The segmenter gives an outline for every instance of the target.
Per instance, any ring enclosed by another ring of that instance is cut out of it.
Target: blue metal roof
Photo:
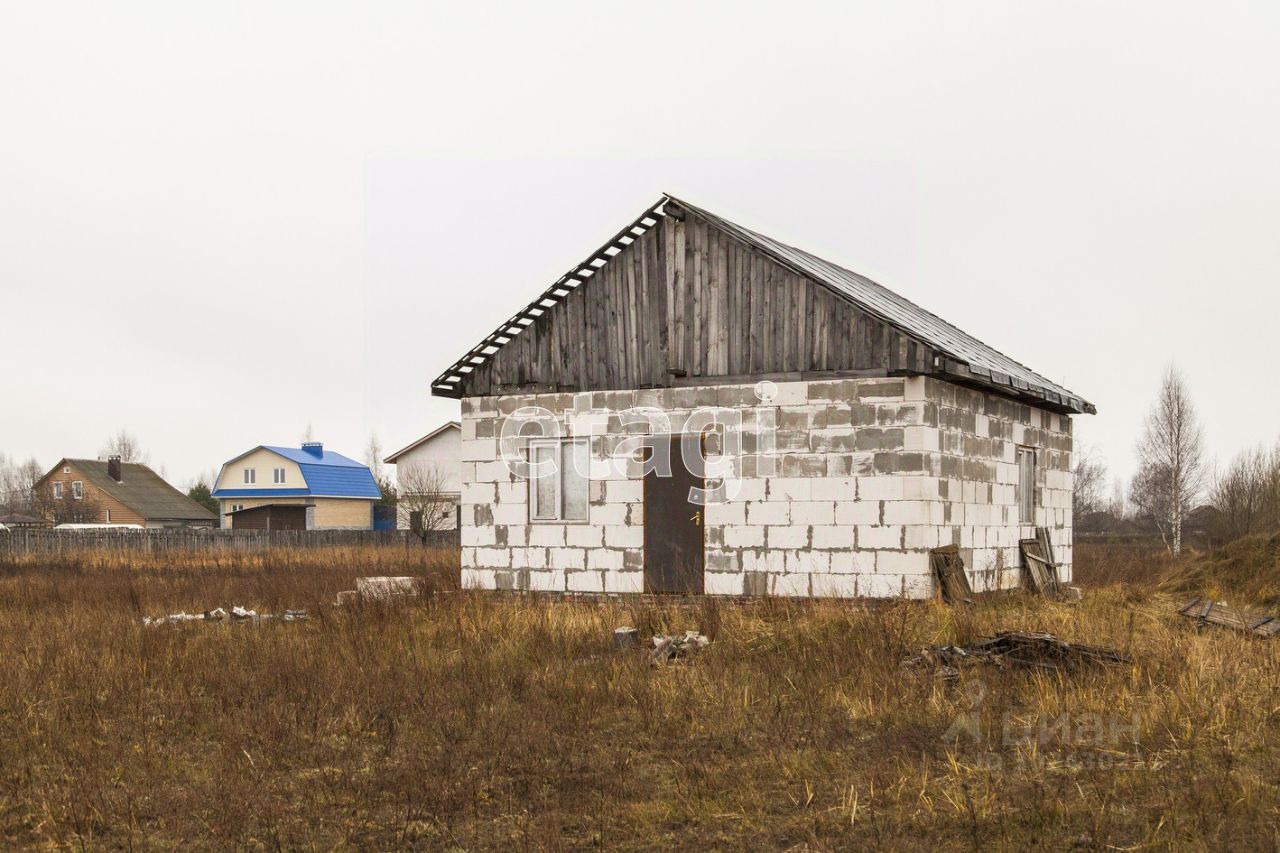
[[[260,449],[266,449],[298,464],[307,488],[231,488],[214,490],[212,496],[216,498],[249,497],[289,497],[312,496],[375,499],[382,497],[380,490],[368,467],[339,453],[321,449],[319,453],[307,449],[260,445]]]

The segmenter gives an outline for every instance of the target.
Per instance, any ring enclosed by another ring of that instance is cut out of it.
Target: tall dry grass
[[[1200,632],[1169,614],[1164,600],[1142,587],[1104,586],[1075,606],[1014,596],[955,610],[933,603],[893,603],[870,610],[839,602],[573,601],[453,593],[406,604],[337,609],[327,602],[357,574],[403,573],[385,554],[308,552],[195,565],[25,566],[0,573],[0,721],[0,834],[9,846],[357,847],[379,849],[846,849],[852,847],[974,849],[1275,848],[1280,839],[1280,654],[1274,645],[1223,632]],[[971,668],[955,683],[904,674],[898,661],[918,645],[971,640],[999,628],[1037,629],[1130,651],[1135,666],[1073,673]],[[680,665],[651,669],[641,655],[611,650],[611,630],[625,623],[652,632],[700,628],[716,638],[704,653]],[[315,618],[300,623],[141,625],[141,615],[237,603],[264,609],[309,606]],[[422,556],[414,572],[451,578],[449,555]],[[1114,716],[1122,731],[1096,737],[1091,727]]]

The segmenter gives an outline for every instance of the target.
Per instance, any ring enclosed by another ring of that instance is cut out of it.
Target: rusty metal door
[[[704,546],[705,508],[702,503],[691,501],[691,489],[703,490],[701,436],[655,436],[649,452],[656,461],[644,475],[644,588],[647,593],[702,594],[704,589],[705,550]],[[681,452],[687,445],[688,453]]]

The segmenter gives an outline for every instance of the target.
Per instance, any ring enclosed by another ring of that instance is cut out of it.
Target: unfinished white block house
[[[943,545],[958,545],[974,590],[1009,588],[1023,583],[1019,540],[1049,528],[1064,581],[1071,574],[1072,415],[1095,411],[1091,404],[871,280],[666,195],[435,379],[433,394],[461,399],[462,581],[468,587],[577,592],[870,597],[925,597],[934,591],[928,552]]]

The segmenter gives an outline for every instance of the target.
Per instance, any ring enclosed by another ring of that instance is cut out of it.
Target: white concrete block
[[[463,526],[460,532],[460,541],[463,546],[493,546],[496,541],[494,526],[485,526]]]
[[[929,554],[925,552],[878,551],[876,555],[876,573],[881,574],[887,574],[908,575],[912,574],[927,575],[929,571]]]
[[[565,524],[532,523],[529,528],[529,545],[543,547],[563,546],[566,542],[565,535]]]
[[[808,382],[780,382],[775,384],[776,393],[768,405],[777,406],[807,406]]]
[[[501,460],[475,463],[475,480],[479,482],[490,482],[499,483],[509,486],[522,486],[527,493],[527,481],[523,480],[515,483],[512,482],[512,473],[505,461]]]
[[[616,525],[628,523],[628,518],[630,506],[624,503],[594,505],[589,508],[589,518],[591,525]]]
[[[902,500],[904,496],[903,487],[903,478],[894,476],[857,477],[857,499],[862,500]]]
[[[743,575],[737,572],[709,572],[705,575],[704,584],[704,590],[707,595],[720,595],[741,596],[744,590]]]
[[[891,525],[887,526],[857,526],[857,545],[859,549],[869,550],[874,549],[897,549],[902,547],[903,529],[901,525]]]
[[[775,574],[770,576],[770,594],[777,596],[800,597],[806,597],[810,595],[809,574]]]
[[[644,543],[644,528],[640,526],[611,525],[604,528],[605,534],[604,545],[613,548],[642,548]]]
[[[773,477],[768,479],[768,501],[772,502],[779,501],[806,501],[811,499],[812,479],[806,478]]]
[[[475,504],[491,504],[496,502],[496,485],[492,483],[483,483],[476,482],[463,484],[461,495],[462,503]]]
[[[903,580],[903,593],[905,597],[915,599],[924,599],[933,595],[935,581],[931,576],[919,575],[904,575]]]
[[[757,550],[744,550],[741,555],[743,571],[779,573],[785,570],[785,551]]]
[[[494,570],[466,568],[461,571],[461,586],[465,589],[486,589],[491,590],[496,588],[495,574]]]
[[[765,524],[778,525],[790,523],[790,504],[785,502],[765,502],[761,503],[748,503],[746,516],[748,524]]]
[[[512,525],[520,525],[528,522],[528,506],[522,503],[514,503],[506,504],[498,503],[491,506],[495,524]]]
[[[644,582],[643,573],[634,571],[629,572],[613,571],[604,572],[605,586],[605,591],[611,593],[642,593],[644,589]]]
[[[738,525],[732,525],[724,528],[724,543],[726,547],[734,548],[755,547],[763,547],[765,543],[764,527],[759,525],[748,526]]]
[[[604,582],[601,571],[570,571],[565,573],[567,591],[574,592],[582,592],[601,593],[605,591]]]
[[[785,564],[787,574],[792,574],[796,573],[809,574],[817,572],[822,573],[829,572],[829,555],[824,552],[805,550],[787,550]]]
[[[876,574],[865,574],[857,576],[858,580],[858,596],[873,598],[888,598],[901,597],[903,590],[903,579],[902,575],[874,573]]]
[[[580,548],[565,548],[550,548],[548,554],[550,565],[556,569],[585,569],[585,551]]]
[[[592,524],[567,524],[565,530],[565,544],[572,547],[599,548],[603,542],[603,527]]]
[[[766,542],[769,549],[789,548],[806,548],[810,547],[809,536],[809,527],[800,525],[787,525],[783,526],[771,526],[767,528]]]
[[[856,528],[852,526],[831,526],[812,526],[812,535],[811,546],[816,549],[827,550],[854,549],[856,542]]]
[[[882,510],[880,501],[873,500],[863,501],[850,501],[839,501],[835,506],[835,523],[841,525],[874,525],[880,523]]]
[[[624,564],[624,552],[620,550],[597,548],[592,548],[587,551],[587,569],[611,571],[622,571]]]
[[[475,552],[475,562],[477,566],[488,568],[505,568],[510,566],[510,548],[498,548],[476,547]]]
[[[875,571],[875,551],[840,551],[829,553],[829,564],[830,572],[836,574],[852,574],[871,573]]]
[[[811,480],[811,494],[813,500],[830,501],[848,501],[856,499],[856,478],[836,478],[824,477]]]
[[[705,521],[708,526],[731,525],[741,525],[746,523],[746,503],[739,501],[727,503],[710,503],[705,506]]]
[[[724,481],[725,485],[725,494],[730,502],[743,502],[764,501],[766,493],[767,478],[763,477],[742,478],[738,477],[726,477]]]
[[[824,525],[834,524],[835,503],[831,501],[800,501],[791,504],[791,519],[793,523],[801,524]]]
[[[460,441],[460,461],[491,462],[497,458],[497,452],[496,439],[490,438],[467,441],[465,440]]]
[[[811,594],[816,597],[829,597],[852,598],[857,596],[857,576],[848,574],[814,573],[811,577]]]
[[[904,530],[904,547],[910,549],[932,549],[940,546],[940,533],[942,529],[934,525],[905,525]]]
[[[930,522],[930,503],[923,501],[889,500],[884,503],[884,524],[926,524]]]
[[[610,503],[623,502],[643,502],[643,481],[639,479],[634,480],[611,480],[606,483],[605,492],[605,500]]]
[[[503,482],[497,482],[497,502],[507,504],[528,504],[528,481],[522,480],[513,483]]]
[[[529,589],[533,591],[565,591],[566,587],[565,574],[563,570],[529,572]]]

